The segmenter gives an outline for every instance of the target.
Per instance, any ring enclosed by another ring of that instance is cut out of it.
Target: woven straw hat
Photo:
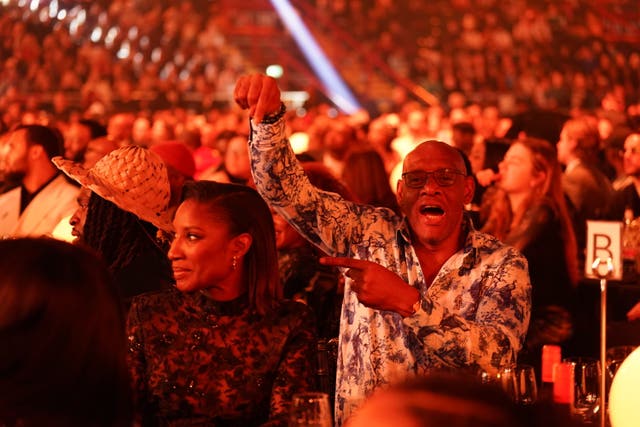
[[[131,213],[165,231],[172,231],[171,216],[169,208],[170,190],[167,170],[165,165],[159,156],[145,148],[137,146],[127,146],[113,151],[103,157],[89,170],[78,163],[57,156],[52,159],[53,163],[68,176],[105,199],[112,202],[122,209]]]

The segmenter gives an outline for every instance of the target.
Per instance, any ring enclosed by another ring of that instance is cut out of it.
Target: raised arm
[[[373,208],[348,202],[336,194],[319,190],[310,183],[287,141],[285,133],[285,123],[281,113],[280,92],[274,79],[261,75],[256,74],[240,78],[235,89],[235,100],[242,108],[249,109],[252,119],[252,129],[250,147],[252,173],[257,190],[267,202],[308,240],[329,254],[337,256],[349,256],[352,243],[362,240],[363,231],[382,215],[394,216],[390,211],[386,213]]]

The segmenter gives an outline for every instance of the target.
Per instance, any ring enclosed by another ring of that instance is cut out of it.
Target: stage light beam
[[[307,59],[327,90],[328,96],[340,110],[348,114],[352,114],[361,109],[361,107],[356,99],[335,69],[308,29],[305,25],[297,12],[288,0],[270,0],[272,4]]]

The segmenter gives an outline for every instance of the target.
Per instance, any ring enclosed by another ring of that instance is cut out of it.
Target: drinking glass
[[[517,383],[517,370],[516,366],[508,366],[503,368],[497,373],[496,378],[497,383],[514,401],[518,402]]]
[[[515,380],[516,402],[523,405],[530,405],[536,402],[538,393],[535,370],[533,366],[527,365],[516,365]]]
[[[609,382],[612,381],[619,367],[622,363],[631,353],[637,347],[633,346],[615,346],[610,348],[606,352],[606,371],[608,375]]]
[[[593,358],[577,357],[564,359],[573,365],[574,379],[574,390],[572,408],[572,414],[576,416],[583,422],[594,422],[600,409],[600,365],[599,361]]]
[[[292,401],[289,420],[289,427],[332,427],[332,416],[327,393],[313,392],[295,394]]]

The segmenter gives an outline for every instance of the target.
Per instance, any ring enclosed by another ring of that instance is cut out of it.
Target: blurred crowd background
[[[337,0],[293,1],[294,6],[370,115],[399,111],[411,101],[429,101],[431,107],[440,106],[440,116],[462,107],[493,108],[506,117],[533,108],[556,109],[569,113],[579,110],[597,111],[617,121],[632,106],[636,115],[640,85],[640,14],[634,1],[527,1],[463,0],[443,1]],[[0,103],[5,127],[13,125],[25,113],[37,114],[38,119],[68,119],[71,114],[94,116],[103,120],[118,111],[145,114],[176,107],[202,114],[228,106],[233,85],[238,75],[276,63],[283,67],[282,89],[308,91],[307,109],[328,101],[303,56],[268,1],[189,0],[178,2],[141,0],[85,1],[44,1],[6,0],[0,3],[1,64]]]

